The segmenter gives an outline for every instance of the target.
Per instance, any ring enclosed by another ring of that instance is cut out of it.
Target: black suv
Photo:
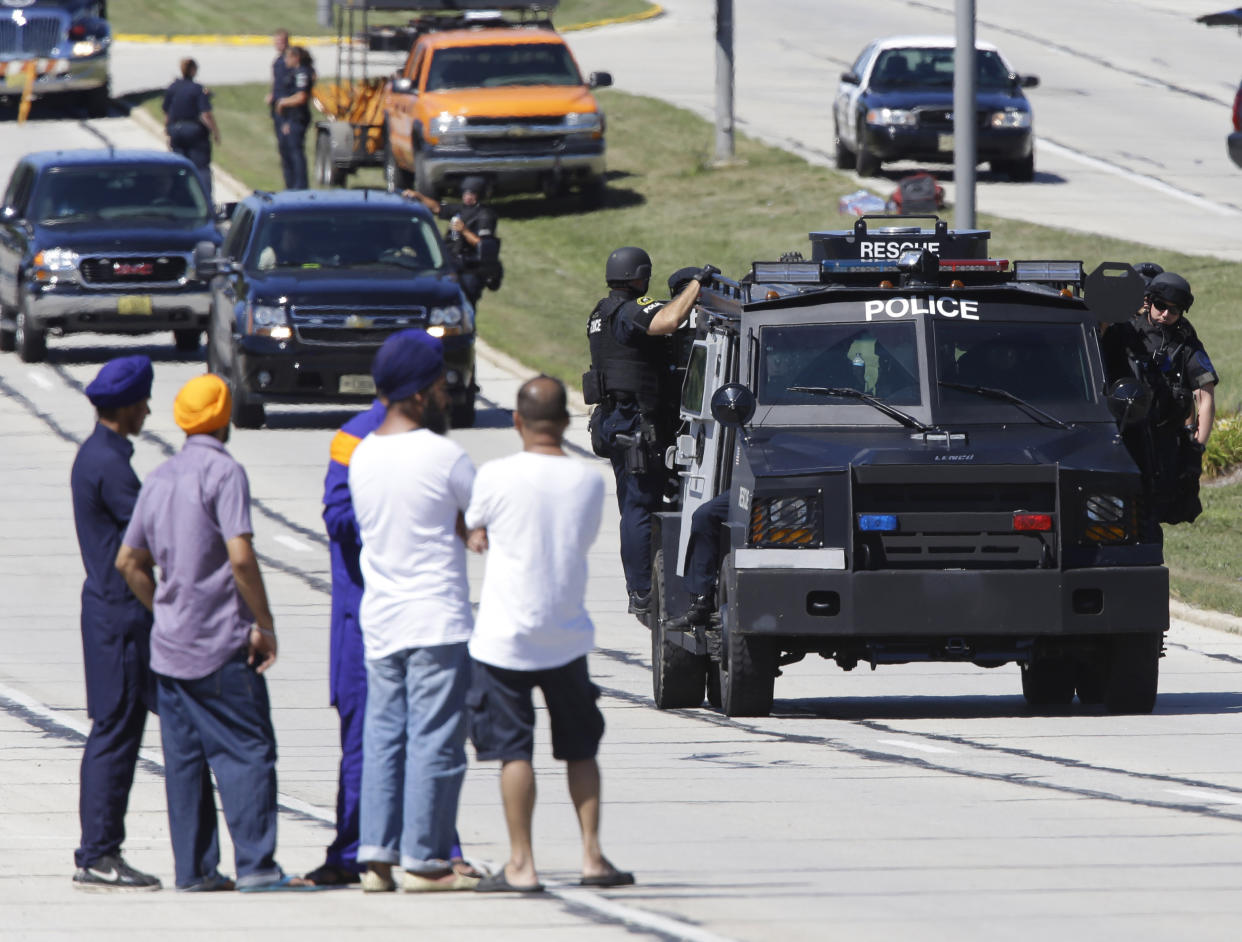
[[[214,274],[207,350],[208,368],[228,380],[232,393],[235,425],[256,429],[265,422],[265,402],[365,401],[376,393],[370,373],[374,353],[387,336],[402,329],[421,328],[443,340],[454,427],[466,427],[474,423],[475,363],[474,310],[464,295],[430,213],[419,203],[375,189],[257,192],[238,203],[219,255],[211,245],[203,246],[198,258],[199,271]]]
[[[195,351],[210,308],[207,285],[199,280],[192,264],[196,246],[205,241],[218,245],[220,237],[195,168],[186,158],[163,151],[78,150],[34,153],[23,157],[11,176],[0,207],[0,350],[16,350],[26,363],[44,360],[48,333],[134,333],[172,329],[179,351]]]

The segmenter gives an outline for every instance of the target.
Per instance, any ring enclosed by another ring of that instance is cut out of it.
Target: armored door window
[[[707,347],[697,343],[693,348],[687,367],[682,389],[681,411],[692,415],[701,416],[704,410],[704,396],[706,381]]]

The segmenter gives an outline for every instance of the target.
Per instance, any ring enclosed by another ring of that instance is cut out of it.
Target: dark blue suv
[[[257,192],[238,203],[219,254],[209,245],[203,246],[197,261],[200,271],[214,274],[207,346],[208,369],[227,379],[233,396],[234,424],[244,428],[260,427],[265,420],[265,402],[366,401],[376,393],[370,373],[374,353],[387,336],[402,329],[421,328],[443,340],[454,427],[472,426],[475,416],[475,352],[474,311],[462,291],[431,214],[417,202],[376,190]]]
[[[0,203],[0,350],[16,350],[25,362],[38,362],[45,358],[48,333],[139,333],[172,329],[179,351],[195,352],[208,316],[210,294],[193,267],[196,246],[204,241],[218,245],[221,238],[194,166],[185,158],[168,152],[100,149],[33,153],[19,160]]]

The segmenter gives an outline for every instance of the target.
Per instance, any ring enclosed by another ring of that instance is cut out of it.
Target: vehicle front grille
[[[98,286],[179,284],[187,273],[187,260],[184,256],[168,255],[164,256],[153,256],[89,257],[81,259],[78,265],[84,284]]]
[[[1056,565],[1056,489],[1053,483],[1023,483],[965,484],[913,483],[856,485],[854,497],[855,520],[858,514],[892,514],[898,519],[895,532],[863,531],[855,528],[856,569],[1038,569]],[[1013,516],[1018,512],[1053,514],[1054,531],[1014,531]]]
[[[311,345],[352,346],[378,346],[392,333],[402,329],[426,326],[426,309],[422,306],[351,308],[332,306],[298,305],[291,309],[291,321],[296,338],[301,342]]]
[[[915,110],[920,128],[948,132],[952,132],[954,125],[952,108],[920,108]],[[976,115],[976,126],[981,129],[987,127],[991,112],[986,110],[977,110]]]
[[[471,146],[477,153],[487,155],[520,155],[541,154],[564,149],[564,138],[557,136],[545,136],[524,138],[508,137],[493,137],[475,136],[470,139]]]
[[[470,117],[466,119],[467,126],[480,127],[500,127],[516,125],[527,126],[540,126],[559,125],[564,123],[564,117],[556,114],[551,116],[509,117],[499,118],[482,116]]]
[[[34,11],[28,10],[23,13],[24,24],[20,25],[13,19],[8,17],[0,21],[0,56],[48,56],[55,47],[59,45],[64,33],[64,21],[57,15],[42,15]]]

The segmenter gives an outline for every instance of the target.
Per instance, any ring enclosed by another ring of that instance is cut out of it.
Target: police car
[[[681,477],[679,507],[657,515],[654,538],[653,687],[661,708],[699,706],[705,694],[728,715],[769,714],[780,667],[815,654],[846,668],[939,660],[987,666],[1020,664],[1023,694],[1031,705],[1099,704],[1116,713],[1152,710],[1168,610],[1168,577],[1159,546],[1142,542],[1138,525],[1141,477],[1120,439],[1119,427],[1141,420],[1144,401],[1137,383],[1121,380],[1106,389],[1097,335],[1098,324],[1126,320],[1141,302],[1142,280],[1128,265],[1104,265],[1087,278],[1080,261],[1010,261],[987,257],[987,231],[885,226],[891,218],[863,217],[851,231],[811,233],[811,259],[756,263],[739,282],[718,276],[703,292],[680,405],[685,428],[670,456]],[[690,602],[683,581],[693,511],[721,493],[730,505],[719,538],[718,623],[681,631],[664,624]]]

